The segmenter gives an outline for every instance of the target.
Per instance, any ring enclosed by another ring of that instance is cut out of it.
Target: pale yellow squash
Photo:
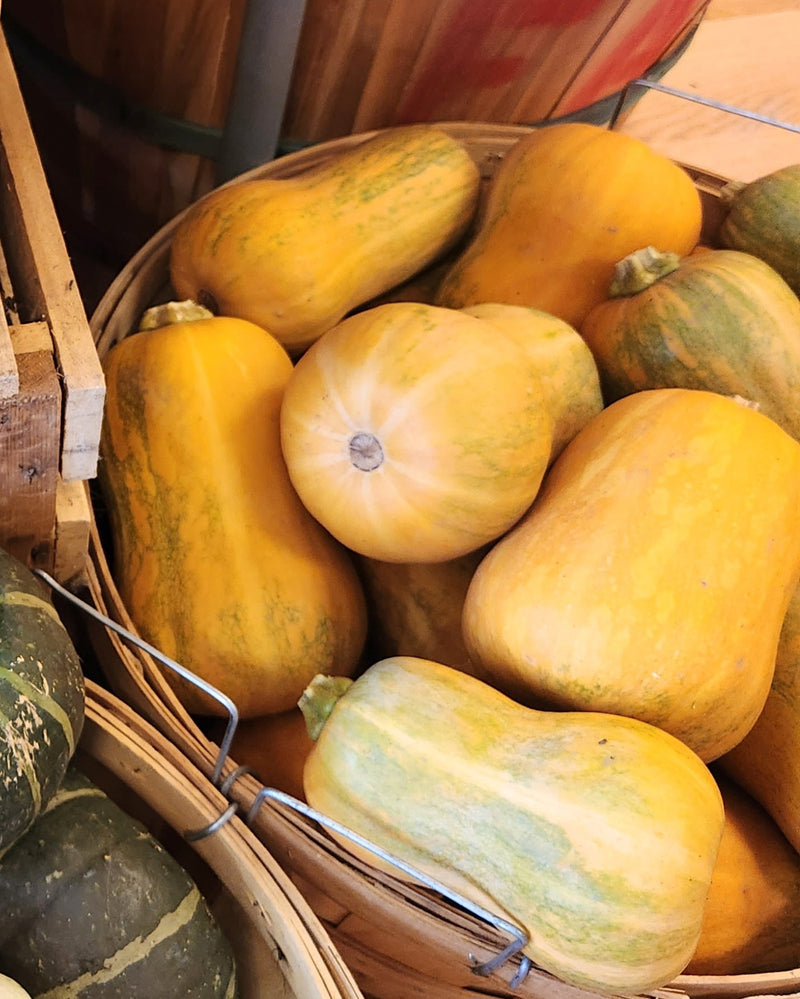
[[[552,449],[552,420],[542,386],[524,346],[492,325],[458,310],[408,302],[385,304],[348,317],[318,340],[298,361],[287,385],[281,412],[281,443],[292,483],[306,507],[331,534],[354,552],[383,561],[434,562],[457,558],[494,540],[510,528],[527,509],[539,489]]]
[[[683,743],[657,728],[629,718],[593,712],[542,712],[523,707],[474,677],[437,663],[413,657],[395,657],[375,663],[353,682],[342,681],[332,690],[324,677],[315,678],[300,703],[318,737],[305,763],[304,784],[307,800],[316,809],[464,897],[521,926],[528,936],[523,951],[538,965],[573,985],[614,994],[631,994],[663,986],[685,967],[696,945],[724,821],[720,791],[708,770]],[[345,839],[348,848],[369,858],[370,854]]]

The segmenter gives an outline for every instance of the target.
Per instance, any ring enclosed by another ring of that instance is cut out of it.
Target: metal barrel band
[[[291,796],[274,788],[262,787],[257,793],[246,815],[246,823],[252,824],[263,802],[268,799],[278,802],[325,828],[356,844],[511,938],[510,944],[488,961],[479,961],[472,953],[468,954],[472,972],[477,975],[488,976],[514,957],[520,956],[520,964],[510,981],[510,987],[515,988],[524,980],[532,966],[530,959],[521,953],[529,940],[527,932],[520,927],[480,906],[384,850],[370,841]],[[238,711],[233,701],[220,691],[60,584],[43,570],[35,569],[35,573],[57,593],[79,609],[149,655],[218,702],[228,712],[229,718],[213,772],[213,784],[229,801],[232,785],[250,768],[238,766],[222,779],[222,775],[239,719]],[[183,831],[184,839],[196,841],[214,833],[238,812],[239,804],[233,801],[214,821],[200,829]]]

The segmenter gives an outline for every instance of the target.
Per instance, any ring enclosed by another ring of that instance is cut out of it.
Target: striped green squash
[[[719,231],[718,238],[722,246],[751,253],[769,263],[787,282],[796,294],[800,294],[800,164],[790,164],[748,183],[732,182],[723,189],[722,196],[729,209]]]
[[[30,831],[0,860],[0,971],[16,980],[34,997],[105,999],[232,999],[237,993],[234,956],[230,944],[211,914],[196,883],[152,835],[74,766],[70,766],[58,791]]]
[[[798,440],[800,435],[800,300],[773,267],[754,255],[728,249],[709,249],[681,258],[646,247],[619,262],[610,298],[593,309],[580,329],[592,352],[599,370],[606,404],[639,390],[670,387],[707,390],[748,400]]]
[[[78,655],[46,589],[27,567],[0,548],[0,855],[27,830],[58,788],[74,752],[83,725],[85,696],[83,672]]]
[[[308,804],[407,864],[490,911],[511,919],[527,932],[524,953],[540,967],[570,984],[613,995],[633,995],[663,986],[685,967],[695,949],[724,822],[721,796],[709,770],[685,744],[657,727],[630,718],[588,711],[539,711],[524,707],[473,676],[430,660],[400,656],[377,661],[356,679],[316,677],[300,702],[315,743],[305,763],[304,784]],[[387,862],[368,854],[370,862],[382,867]],[[366,854],[364,848],[348,843],[348,849]]]

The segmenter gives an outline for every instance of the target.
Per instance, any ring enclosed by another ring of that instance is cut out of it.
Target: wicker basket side
[[[86,722],[75,761],[127,811],[146,822],[210,895],[210,905],[236,951],[243,999],[258,999],[265,995],[279,994],[304,999],[358,999],[362,995],[352,976],[306,903],[251,830],[235,815],[220,823],[230,804],[170,741],[117,697],[88,680]]]

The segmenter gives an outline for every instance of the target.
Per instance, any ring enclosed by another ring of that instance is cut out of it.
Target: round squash
[[[464,897],[519,924],[529,937],[523,951],[539,966],[573,984],[602,992],[632,994],[662,986],[682,970],[695,948],[724,821],[719,791],[707,768],[683,743],[657,728],[632,719],[590,712],[541,712],[521,706],[478,679],[438,663],[411,657],[397,657],[373,664],[336,698],[322,678],[314,681],[301,702],[311,719],[329,712],[306,763],[304,778],[307,801],[316,809]]]
[[[23,835],[57,792],[74,752],[83,727],[85,702],[84,678],[79,657],[45,587],[24,564],[0,548],[0,735],[0,855]]]
[[[702,218],[701,197],[686,171],[641,141],[620,132],[585,123],[560,123],[534,129],[515,143],[496,169],[474,236],[443,277],[435,301],[453,309],[489,301],[536,307],[578,327],[590,309],[604,299],[617,261],[638,248],[651,244],[681,254],[689,253],[699,240]]]
[[[800,893],[800,856],[783,835],[763,807],[735,783],[723,775],[717,777],[725,809],[725,823],[704,912],[701,934],[695,953],[685,971],[686,975],[745,975],[790,970],[800,966],[800,915],[797,904]]]
[[[767,262],[783,277],[796,294],[800,294],[800,164],[790,164],[747,183],[731,182],[722,192],[723,201],[727,204],[727,212],[719,229],[718,238],[722,246],[750,253]]]
[[[295,356],[349,311],[412,277],[450,249],[468,229],[477,205],[480,180],[479,169],[462,143],[434,125],[411,125],[383,131],[294,177],[253,179],[230,183],[209,193],[188,210],[176,230],[171,244],[170,271],[172,285],[179,297],[198,301],[216,313],[248,319],[270,331]]]
[[[281,414],[281,440],[288,471],[296,491],[313,516],[349,549],[373,559],[403,562],[443,561],[461,556],[497,538],[523,514],[538,491],[551,453],[552,423],[543,390],[524,347],[496,327],[464,313],[421,303],[388,303],[348,317],[318,340],[297,363],[286,388]]]
[[[499,689],[527,703],[631,715],[670,731],[708,762],[734,747],[753,726],[769,694],[782,620],[800,572],[800,444],[757,410],[716,393],[684,389],[659,389],[635,393],[609,406],[578,434],[552,466],[539,496],[526,516],[492,548],[476,570],[464,601],[464,639],[471,655]]]
[[[580,329],[598,364],[606,402],[641,389],[664,387],[704,389],[749,399],[794,437],[800,439],[800,401],[797,390],[800,379],[800,301],[776,270],[755,256],[734,250],[712,249],[682,258],[647,247],[620,261],[610,299],[592,310]]]
[[[280,449],[279,412],[292,364],[284,348],[264,330],[244,320],[214,317],[171,324],[122,339],[105,357],[106,405],[101,438],[100,480],[109,516],[114,575],[123,601],[140,634],[161,651],[233,699],[242,718],[291,709],[311,677],[321,668],[334,673],[350,673],[357,667],[366,635],[366,612],[362,589],[349,554],[308,514],[291,486]],[[222,706],[170,672],[166,674],[189,711],[223,715]]]
[[[95,999],[174,999],[179,996],[195,999],[228,999],[236,995],[236,970],[232,947],[213,918],[196,883],[140,822],[134,820],[81,772],[70,766],[61,788],[28,834],[0,859],[0,970],[17,980],[31,995],[91,996]]]
[[[583,338],[573,327],[556,317],[537,309],[500,303],[485,303],[464,308],[466,313],[496,325],[519,340],[529,351],[547,399],[553,423],[553,440],[550,461],[554,460],[576,433],[603,408],[603,399],[597,367],[592,354]]]

